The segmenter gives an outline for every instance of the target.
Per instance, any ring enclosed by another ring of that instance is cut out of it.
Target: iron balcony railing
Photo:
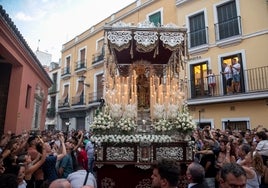
[[[61,76],[64,76],[70,74],[70,67],[68,66],[66,67],[64,67],[61,71]]]
[[[89,93],[88,101],[89,105],[91,103],[97,102],[100,102],[103,97],[103,92],[101,91],[102,92],[97,92]]]
[[[197,47],[203,45],[208,44],[208,27],[205,27],[205,28],[197,30],[192,31],[188,33],[189,42],[189,46],[190,48]]]
[[[69,98],[67,97],[64,99],[62,99],[58,100],[58,107],[61,108],[66,107],[70,107],[70,105]]]
[[[236,92],[235,90],[234,83],[232,87],[233,89],[233,94],[239,94],[248,93],[259,92],[268,91],[268,66],[263,66],[265,67],[260,67],[244,70],[240,72],[240,87],[239,92]],[[208,84],[208,80],[206,77],[201,79],[194,79],[194,77],[192,74],[192,79],[189,80],[190,90],[190,92],[188,98],[192,99],[196,98],[205,97],[218,96],[222,96],[227,95],[226,80],[224,75],[220,74],[215,74],[215,78],[216,82],[215,85],[214,90],[211,89]]]
[[[81,105],[85,105],[85,96],[81,94],[82,95],[78,96],[72,97],[72,106]]]
[[[230,37],[242,35],[241,18],[242,17],[238,16],[228,20],[221,22],[215,24],[216,41],[222,40]]]
[[[75,69],[75,71],[78,71],[82,69],[86,69],[87,65],[87,62],[85,58],[84,60],[80,60],[76,62]]]
[[[99,53],[93,54],[92,60],[92,64],[95,64],[103,60],[104,60],[104,52]]]
[[[52,94],[57,92],[57,84],[53,83],[53,85],[49,88],[48,93],[48,94]]]

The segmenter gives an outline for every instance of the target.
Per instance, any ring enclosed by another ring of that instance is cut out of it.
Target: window
[[[221,40],[227,38],[241,34],[240,31],[240,17],[238,17],[237,12],[236,3],[235,1],[231,1],[224,4],[217,6],[217,12],[218,20],[218,24],[216,24],[216,28],[218,33],[217,40]]]
[[[240,65],[240,82],[238,86],[236,86],[240,88],[236,88],[234,82],[232,85],[229,92],[232,93],[236,93],[245,92],[244,74],[243,63],[242,55],[241,53],[237,53],[229,56],[221,57],[222,73],[224,70],[223,64],[226,63],[229,67],[232,63],[232,59],[236,59],[237,63],[241,64]],[[227,88],[226,84],[227,84],[225,76],[222,76],[223,90],[223,94],[227,94]],[[239,91],[236,91],[237,90]]]
[[[34,111],[33,123],[32,128],[36,129],[40,127],[41,113],[41,101],[39,99],[35,98]]]
[[[65,85],[64,87],[64,91],[62,96],[61,103],[64,107],[64,105],[69,105],[68,93],[69,89],[69,85]]]
[[[246,131],[247,127],[247,123],[249,122],[245,121],[233,121],[227,120],[229,121],[225,121],[223,122],[225,131],[226,129],[233,130],[237,130]]]
[[[31,94],[32,87],[29,85],[27,85],[26,97],[25,108],[30,108],[30,104]]]
[[[77,117],[76,120],[76,129],[79,130],[85,130],[85,117]]]
[[[159,11],[150,15],[149,16],[149,21],[153,23],[154,23],[155,26],[161,26],[162,22],[161,17],[161,12]]]
[[[69,55],[66,59],[66,63],[65,70],[66,68],[65,73],[70,73],[70,64],[71,58]]]
[[[101,39],[97,41],[97,45],[96,50],[97,48],[97,53],[102,54],[104,53],[104,39]]]
[[[80,63],[81,67],[85,67],[86,53],[85,47],[84,49],[80,50]]]
[[[78,81],[78,86],[76,94],[74,98],[73,99],[73,104],[82,105],[84,102],[84,81]]]
[[[97,100],[101,99],[103,96],[103,74],[100,74],[96,76],[97,86]]]
[[[205,22],[204,12],[197,14],[190,17],[189,18],[189,27],[190,33],[189,31],[190,44],[190,48],[205,44],[207,43],[207,38]]]
[[[193,98],[208,95],[208,91],[207,76],[207,68],[208,70],[207,62],[200,62],[202,63],[195,64],[190,66],[190,70],[191,80],[190,79],[191,87],[191,93]]]

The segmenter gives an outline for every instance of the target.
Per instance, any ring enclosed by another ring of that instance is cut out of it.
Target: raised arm
[[[61,143],[62,148],[62,152],[61,153],[57,155],[57,160],[59,160],[63,158],[66,154],[66,149],[64,140],[64,136],[62,135],[60,135],[59,139]]]
[[[31,166],[28,166],[30,167],[26,169],[25,173],[26,175],[31,174],[33,174],[36,170],[40,168],[40,167],[45,161],[47,154],[45,149],[44,142],[40,142],[42,143],[42,152],[41,159],[39,160]]]

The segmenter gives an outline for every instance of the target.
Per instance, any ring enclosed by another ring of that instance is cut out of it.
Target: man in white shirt
[[[233,92],[232,84],[233,78],[232,70],[230,66],[229,66],[225,63],[222,64],[222,65],[224,69],[224,71],[220,73],[224,75],[226,79],[227,95],[232,94]]]
[[[238,63],[236,58],[233,58],[232,60],[232,64],[231,66],[233,74],[233,79],[235,92],[239,93],[240,91],[240,69],[241,67],[239,63]]]
[[[68,175],[67,179],[70,183],[72,186],[72,188],[80,188],[84,186],[89,186],[87,187],[97,188],[97,185],[96,180],[93,174],[89,172],[87,172],[84,168],[83,170],[82,164],[78,164],[78,170]]]

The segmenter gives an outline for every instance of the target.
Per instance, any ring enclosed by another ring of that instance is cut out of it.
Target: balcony
[[[69,108],[70,107],[69,98],[67,97],[64,99],[62,99],[58,100],[58,108]]]
[[[104,58],[104,52],[99,53],[93,54],[92,61],[92,65],[95,65],[101,63],[102,60],[103,62]]]
[[[51,94],[49,95],[57,93],[57,84],[54,83],[49,89],[48,92],[48,94]]]
[[[85,60],[79,60],[81,61],[77,61],[75,67],[75,73],[79,74],[78,73],[84,74],[82,73],[86,72],[87,68],[87,61]]]
[[[85,96],[82,94],[79,96],[72,97],[72,106],[78,106],[85,105]]]
[[[239,16],[234,18],[233,18],[223,22],[217,23],[216,22],[215,26],[216,44],[219,46],[223,46],[236,43],[241,41],[242,39],[242,32],[241,21],[241,17]]]
[[[188,95],[188,105],[200,104],[205,103],[203,104],[222,102],[234,101],[251,100],[264,98],[268,98],[268,66],[264,66],[266,67],[261,67],[249,69],[241,71],[240,75],[241,79],[240,86],[240,92],[238,93],[234,91],[232,95],[227,95],[225,77],[222,75],[215,75],[216,80],[216,84],[214,90],[214,94],[210,89],[208,85],[207,78],[201,79],[189,80],[190,88]]]
[[[89,101],[88,103],[90,104],[93,103],[100,102],[100,101],[103,97],[103,92],[101,91],[102,92],[97,92],[89,93],[89,99],[88,97]]]
[[[65,67],[61,70],[61,78],[64,79],[69,79],[71,77],[70,68],[69,66]]]
[[[49,118],[54,118],[56,114],[56,112],[55,107],[52,107],[47,109],[47,114],[45,115]]]
[[[205,28],[189,32],[188,34],[189,42],[189,53],[191,54],[203,52],[208,50],[208,27],[205,27]]]

